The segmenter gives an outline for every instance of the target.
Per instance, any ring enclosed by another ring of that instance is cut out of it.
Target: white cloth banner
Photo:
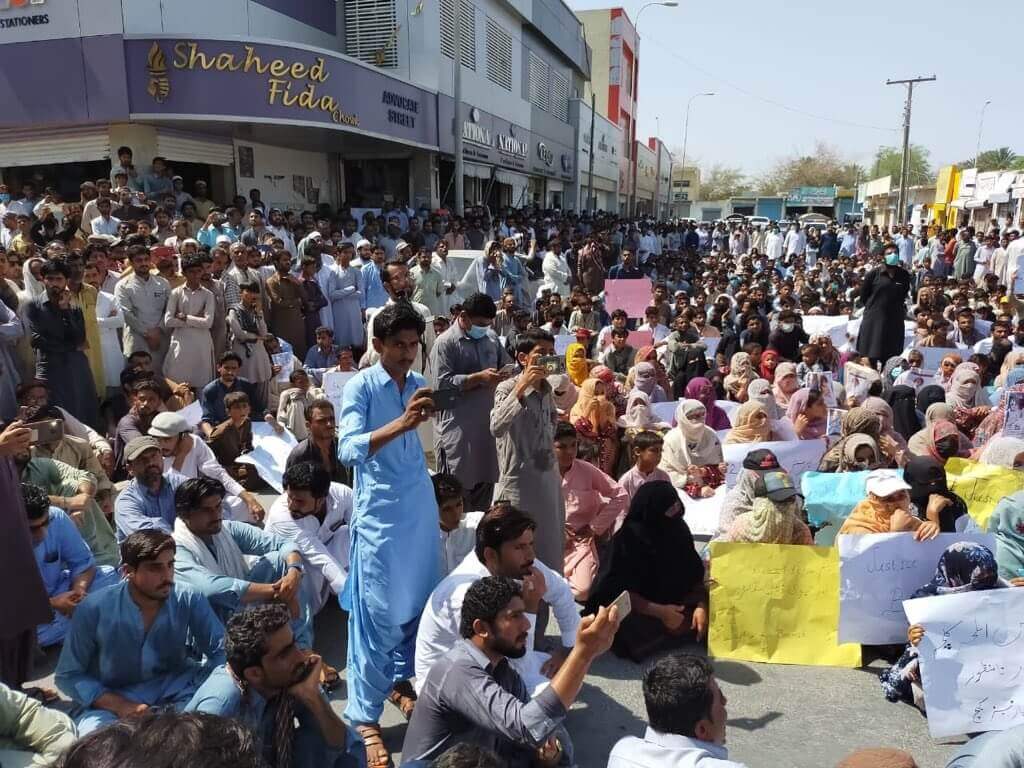
[[[322,389],[324,393],[324,397],[330,401],[334,407],[335,411],[335,418],[340,421],[342,405],[342,396],[345,384],[355,376],[357,371],[328,371],[323,374],[323,384]]]
[[[186,422],[192,430],[195,430],[202,418],[202,407],[199,401],[197,400],[192,403],[182,408],[177,412]]]
[[[295,437],[286,429],[279,435],[265,422],[252,422],[253,450],[239,457],[238,462],[252,465],[260,476],[265,481],[279,493],[283,493],[282,479],[288,456],[297,443]]]
[[[706,359],[714,361],[717,351],[717,349],[721,341],[721,337],[702,337],[700,340],[701,343],[705,344],[707,348],[705,354]]]
[[[927,707],[929,732],[935,738],[983,731],[1004,730],[1024,724],[1024,668],[1024,588],[1004,588],[907,600],[903,604],[908,621],[924,626],[925,634],[918,646],[922,679]]]
[[[782,468],[789,472],[795,486],[800,488],[800,479],[805,472],[816,470],[826,449],[826,441],[822,439],[722,445],[724,460],[727,465],[726,480],[726,487],[732,488],[741,469],[743,461],[750,452],[761,449],[770,450],[777,458]]]
[[[877,645],[905,643],[909,626],[903,610],[903,601],[930,581],[943,551],[954,543],[968,541],[981,544],[995,552],[995,535],[943,533],[931,541],[916,542],[911,533],[881,534],[841,535],[837,537],[840,557],[840,600],[839,641]]]
[[[675,418],[675,414],[681,400],[674,400],[655,403],[650,406],[652,414],[659,420],[664,422],[672,426],[676,425]],[[731,426],[733,423],[733,417],[740,404],[735,402],[718,400],[715,404],[724,411],[729,420]]]
[[[684,508],[684,519],[692,534],[696,536],[710,537],[718,528],[727,488],[723,485],[715,489],[714,495],[708,498],[695,499],[686,494],[684,490],[676,489]]]
[[[838,348],[847,342],[847,330],[850,323],[848,316],[802,315],[802,325],[809,338],[822,333],[829,336],[834,347]]]

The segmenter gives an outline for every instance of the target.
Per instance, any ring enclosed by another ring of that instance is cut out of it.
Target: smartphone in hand
[[[433,407],[435,411],[441,411],[452,410],[457,403],[462,391],[454,388],[446,388],[432,391],[430,396],[433,403]]]

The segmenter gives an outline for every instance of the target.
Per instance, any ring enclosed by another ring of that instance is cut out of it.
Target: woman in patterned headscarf
[[[605,395],[605,384],[597,379],[589,378],[584,381],[576,402],[570,412],[570,423],[576,428],[581,440],[582,453],[586,456],[587,460],[609,475],[613,474],[618,451],[617,426],[615,408]]]
[[[970,439],[973,439],[975,432],[991,409],[981,385],[981,379],[977,366],[971,363],[962,363],[956,368],[952,377],[946,399],[947,404],[953,407],[956,426]]]

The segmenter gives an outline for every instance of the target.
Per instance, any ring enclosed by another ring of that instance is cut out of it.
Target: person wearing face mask
[[[435,454],[438,460],[438,470],[455,475],[463,486],[467,508],[471,510],[486,509],[492,499],[494,483],[498,480],[498,462],[496,444],[489,430],[490,414],[493,407],[496,386],[511,373],[502,369],[513,362],[491,327],[497,311],[494,301],[485,294],[477,293],[468,298],[454,324],[436,340],[430,356],[430,368],[434,373],[436,390],[456,389],[460,393],[454,406],[441,412],[437,417]]]
[[[911,275],[901,265],[899,253],[894,244],[885,248],[882,266],[872,270],[865,276],[860,293],[860,299],[865,307],[856,346],[857,350],[875,366],[901,353],[903,349],[904,335],[892,332],[893,328],[902,327],[906,311],[906,300],[911,288]]]
[[[913,516],[911,505],[910,486],[900,478],[895,470],[877,469],[869,474],[866,483],[867,498],[857,504],[840,529],[839,534],[855,534],[912,532],[916,541],[932,540],[941,531],[938,523],[922,520]]]
[[[985,393],[981,386],[981,380],[977,366],[971,363],[961,363],[954,371],[945,402],[953,407],[956,426],[969,438],[973,438],[975,431],[991,410]]]
[[[800,361],[800,346],[807,344],[809,340],[809,336],[797,322],[797,315],[791,310],[783,310],[779,316],[779,322],[775,330],[770,334],[768,346],[777,351],[779,356],[790,361]]]
[[[669,474],[672,484],[694,498],[705,498],[713,495],[716,488],[724,484],[725,465],[720,441],[716,433],[705,424],[706,410],[702,402],[690,399],[682,401],[676,411],[676,426],[668,432],[665,438],[661,468]]]

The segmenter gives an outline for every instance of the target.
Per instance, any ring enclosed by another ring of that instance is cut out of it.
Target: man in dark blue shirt
[[[231,392],[240,391],[247,394],[254,413],[262,413],[265,405],[260,398],[254,384],[246,379],[238,376],[242,361],[238,355],[232,352],[225,352],[218,362],[218,377],[204,387],[200,396],[200,403],[202,407],[202,417],[200,425],[207,438],[212,433],[213,428],[227,419],[227,413],[224,403],[225,396]]]
[[[623,247],[622,252],[622,262],[611,267],[608,271],[607,275],[608,279],[638,279],[644,277],[644,275],[640,268],[636,265],[635,254],[632,247]]]

